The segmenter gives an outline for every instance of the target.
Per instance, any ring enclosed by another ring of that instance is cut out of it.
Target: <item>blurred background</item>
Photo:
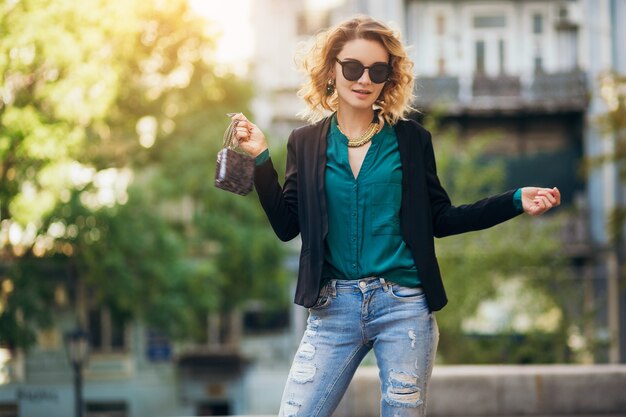
[[[243,112],[265,131],[282,182],[286,139],[291,129],[305,124],[298,114],[304,107],[295,94],[302,80],[293,59],[315,32],[359,13],[370,14],[398,30],[409,48],[417,77],[415,105],[421,112],[410,115],[432,130],[440,178],[457,206],[500,191],[529,185],[560,188],[563,206],[537,219],[523,216],[490,230],[437,240],[437,251],[450,302],[437,316],[441,333],[436,369],[454,369],[458,365],[518,365],[512,374],[522,374],[528,366],[558,365],[615,370],[626,362],[625,228],[626,84],[626,0],[226,0],[0,0],[0,417],[138,417],[194,415],[276,414],[291,360],[305,326],[307,311],[292,304],[300,241],[282,243],[274,236],[254,193],[243,198],[214,188],[215,162],[228,121],[227,112]],[[623,401],[601,410],[603,414],[626,412]],[[363,368],[375,367],[374,357],[366,357]]]

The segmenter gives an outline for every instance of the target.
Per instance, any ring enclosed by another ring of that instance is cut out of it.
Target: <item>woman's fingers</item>
[[[232,120],[236,122],[235,131],[235,138],[239,141],[244,142],[250,139],[254,126],[246,117],[243,113],[228,113],[228,115]]]
[[[264,149],[267,149],[267,143],[263,132],[253,123],[248,120],[244,114],[240,113],[228,113],[227,116],[230,117],[233,122],[235,122],[233,138],[233,144],[252,156],[256,156],[261,153]]]
[[[247,119],[243,113],[237,112],[239,113],[227,113],[227,116],[231,118],[231,120],[243,120],[247,121]]]
[[[244,135],[248,135],[250,134],[250,130],[248,127],[244,126],[237,125],[235,129],[238,134]]]
[[[235,130],[235,138],[240,141],[244,141],[248,139],[249,137],[249,133],[247,129],[240,127],[236,127]]]
[[[557,187],[554,187],[552,190],[552,192],[555,197],[557,201],[557,205],[560,205],[561,201],[561,196],[560,192]]]
[[[253,129],[253,124],[248,121],[243,119],[239,119],[233,118],[238,121],[235,127],[235,137],[240,141],[245,141],[249,140]]]
[[[547,189],[543,189],[538,191],[537,195],[540,196],[547,198],[549,202],[556,205],[558,201],[555,195],[553,195],[553,190]]]
[[[545,210],[545,204],[544,200],[538,197],[535,197],[535,199],[533,201],[536,206],[541,210]]]
[[[547,196],[540,195],[536,197],[535,196],[535,201],[541,202],[542,206],[547,208],[551,208],[553,205],[553,204]]]
[[[527,213],[533,216],[537,216],[542,214],[555,207],[559,206],[561,202],[561,198],[560,191],[555,187],[551,189],[549,188],[526,187],[523,190],[522,196],[530,201],[528,208],[526,209]]]

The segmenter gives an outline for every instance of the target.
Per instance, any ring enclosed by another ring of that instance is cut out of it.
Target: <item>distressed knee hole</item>
[[[313,337],[317,335],[317,331],[321,323],[321,319],[311,316],[308,320],[308,324],[307,328],[305,332],[305,335],[309,337]]]
[[[411,341],[411,348],[414,349],[416,345],[416,335],[415,331],[411,329],[408,333],[409,338]]]
[[[290,379],[297,383],[304,383],[308,382],[313,381],[316,371],[316,367],[309,363],[299,362],[295,361],[290,373]]]
[[[309,316],[308,323],[309,327],[314,329],[317,330],[317,329],[321,323],[321,319],[315,316],[311,316],[310,318]]]
[[[421,396],[421,391],[417,385],[418,375],[397,371],[391,370],[388,379],[389,384],[385,396],[385,401],[392,406],[407,407],[417,407],[423,403]]]
[[[290,400],[284,403],[282,416],[285,417],[296,417],[301,405],[295,402],[295,401]]]
[[[303,342],[298,350],[296,354],[296,357],[307,360],[311,360],[314,356],[316,351],[315,345],[314,347],[311,343]]]

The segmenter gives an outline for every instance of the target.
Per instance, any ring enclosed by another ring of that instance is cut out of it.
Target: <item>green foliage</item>
[[[619,177],[622,182],[626,181],[626,74],[606,73],[600,78],[600,95],[608,107],[608,111],[594,119],[595,124],[611,143],[609,147],[610,151],[587,157],[585,161],[585,174],[590,175],[591,171],[600,167],[605,164],[615,164]],[[606,226],[612,243],[617,244],[623,240],[626,221],[626,208],[622,203],[613,208]]]
[[[120,1],[23,0],[0,3],[0,73],[2,88],[0,98],[0,216],[0,345],[27,347],[34,342],[34,330],[50,324],[58,305],[53,294],[61,285],[71,291],[80,280],[89,288],[88,308],[108,307],[116,317],[144,319],[149,325],[178,338],[202,338],[207,311],[234,309],[250,297],[284,300],[285,275],[282,269],[282,247],[275,241],[254,195],[243,198],[214,188],[215,157],[228,122],[225,112],[247,111],[252,87],[215,64],[215,41],[205,35],[205,22],[194,16],[185,0],[162,2]]]
[[[557,234],[561,224],[558,216],[550,213],[541,218],[533,218],[523,215],[493,228],[437,240],[436,249],[449,300],[449,306],[436,315],[441,334],[439,349],[440,359],[447,363],[481,363],[505,360],[516,362],[523,357],[525,361],[531,359],[514,349],[523,349],[528,346],[512,343],[504,336],[491,338],[488,343],[478,343],[476,338],[468,338],[464,327],[468,320],[475,315],[483,302],[496,298],[499,289],[503,284],[512,280],[520,280],[525,291],[535,291],[539,294],[550,291],[549,286],[558,281],[565,264]],[[497,160],[488,161],[481,157],[494,136],[474,137],[467,143],[461,144],[454,129],[441,130],[431,118],[426,122],[433,135],[439,175],[454,204],[459,205],[473,202],[485,196],[501,192],[505,181],[503,163]],[[563,306],[558,293],[547,299],[544,308]],[[553,344],[562,343],[562,337],[555,335],[568,325],[563,319],[551,340]],[[534,320],[544,311],[526,311]],[[505,303],[516,303],[516,296],[509,293]],[[516,329],[505,328],[499,331],[511,333]],[[539,356],[531,360],[539,362],[544,361]],[[535,340],[530,335],[526,340]],[[491,350],[478,352],[487,348]]]
[[[110,60],[112,46],[106,35],[110,29],[99,17],[101,12],[105,16],[107,11],[99,2],[87,1],[80,9],[70,0],[54,1],[27,0],[3,3],[0,15],[2,31],[0,45],[0,75],[4,91],[0,102],[0,143],[2,166],[0,173],[0,214],[3,219],[11,218],[23,225],[34,222],[51,210],[59,196],[44,186],[42,174],[50,167],[66,164],[78,156],[84,143],[86,127],[104,117],[114,101],[117,84]],[[29,191],[23,192],[26,183]]]
[[[570,353],[566,345],[567,337],[562,331],[558,333],[534,331],[525,333],[501,333],[489,335],[480,334],[476,335],[467,335],[463,340],[463,355],[465,363],[524,364],[550,364],[568,362]]]
[[[10,282],[5,279],[2,283],[2,311],[0,311],[0,345],[12,348],[32,345],[35,341],[35,335],[29,324],[36,323],[40,326],[44,327],[52,323],[48,300],[54,300],[54,291],[60,266],[54,259],[50,259],[45,262],[27,255],[18,262],[9,265],[4,264],[5,269],[4,273],[11,277],[11,288],[5,283]]]

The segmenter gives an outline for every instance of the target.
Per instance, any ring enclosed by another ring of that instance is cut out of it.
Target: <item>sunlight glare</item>
[[[194,11],[216,25],[221,33],[221,37],[218,41],[218,46],[216,58],[221,63],[233,65],[247,62],[251,57],[253,50],[253,32],[251,24],[251,0],[231,0],[227,1],[219,0],[189,0],[189,4]]]
[[[345,2],[345,0],[306,0],[306,6],[308,10],[315,11],[327,10],[335,8],[339,6]]]
[[[11,354],[9,350],[5,348],[0,348],[0,385],[8,384],[10,381],[9,367],[11,358]],[[0,303],[0,309],[2,306]]]

